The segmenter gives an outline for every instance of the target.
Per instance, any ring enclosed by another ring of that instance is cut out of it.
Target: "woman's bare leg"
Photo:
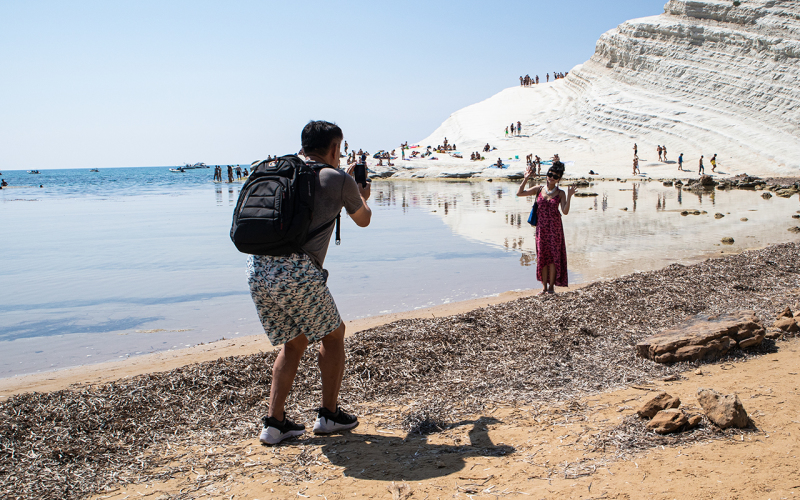
[[[554,286],[556,274],[555,264],[550,264],[547,268],[547,280],[549,291],[550,293],[554,293]]]

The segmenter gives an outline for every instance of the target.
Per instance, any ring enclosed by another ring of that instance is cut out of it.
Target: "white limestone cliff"
[[[398,176],[456,176],[465,172],[480,176],[495,176],[497,171],[484,170],[495,160],[519,157],[521,162],[510,162],[508,172],[520,172],[527,154],[534,153],[545,159],[558,152],[563,160],[573,160],[566,173],[583,176],[591,169],[605,176],[630,176],[634,142],[638,144],[642,173],[650,177],[676,176],[677,164],[657,162],[656,145],[667,145],[671,162],[684,152],[685,168],[696,173],[698,159],[704,154],[706,171],[710,172],[709,158],[716,153],[719,159],[718,173],[733,175],[746,172],[752,175],[800,175],[800,2],[792,0],[742,0],[737,7],[729,0],[669,0],[662,15],[631,20],[600,36],[592,59],[572,69],[567,78],[530,87],[510,87],[488,99],[453,113],[436,131],[418,143],[423,147],[441,145],[445,137],[466,157],[462,160],[439,154],[438,159],[403,162]],[[469,152],[481,150],[486,143],[498,147],[481,162],[469,162]],[[522,121],[522,137],[505,138],[505,126]]]

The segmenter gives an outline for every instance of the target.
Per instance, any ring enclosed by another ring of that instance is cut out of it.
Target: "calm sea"
[[[174,173],[166,167],[83,170],[44,170],[38,175],[17,171],[2,172],[10,187],[0,190],[0,349],[0,376],[29,373],[183,347],[228,337],[262,333],[244,277],[246,256],[237,252],[228,237],[232,212],[241,184],[213,184],[213,168]],[[516,184],[502,182],[376,181],[373,186],[373,223],[362,230],[345,217],[342,222],[342,245],[332,245],[325,264],[331,273],[329,284],[345,320],[541,286],[536,280],[533,230],[525,223],[532,200],[516,198]],[[740,191],[695,195],[653,182],[605,182],[583,189],[599,196],[573,199],[572,213],[564,219],[572,283],[658,268],[671,262],[686,262],[704,256],[798,239],[786,230],[798,206],[797,199],[761,198],[760,193]],[[697,208],[707,214],[682,216],[681,210]],[[736,238],[734,246],[720,246],[723,235]]]

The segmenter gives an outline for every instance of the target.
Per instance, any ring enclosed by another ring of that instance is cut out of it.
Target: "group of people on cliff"
[[[529,87],[540,83],[539,76],[537,75],[533,77],[529,75],[525,75],[524,77],[522,76],[519,77],[520,85],[524,87]],[[568,75],[568,72],[553,72],[553,80],[564,78]],[[545,78],[548,83],[550,79],[550,73],[547,73]]]

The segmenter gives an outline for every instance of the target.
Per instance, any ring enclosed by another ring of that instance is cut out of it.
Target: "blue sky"
[[[591,57],[598,36],[628,19],[663,13],[664,0],[555,1],[447,2],[434,1],[378,2],[192,1],[31,1],[1,0],[0,9],[0,170],[172,165],[201,161],[211,164],[245,163],[272,154],[297,152],[301,127],[311,118],[337,121],[351,145],[373,151],[426,137],[453,112],[518,83],[519,75],[565,71]]]

